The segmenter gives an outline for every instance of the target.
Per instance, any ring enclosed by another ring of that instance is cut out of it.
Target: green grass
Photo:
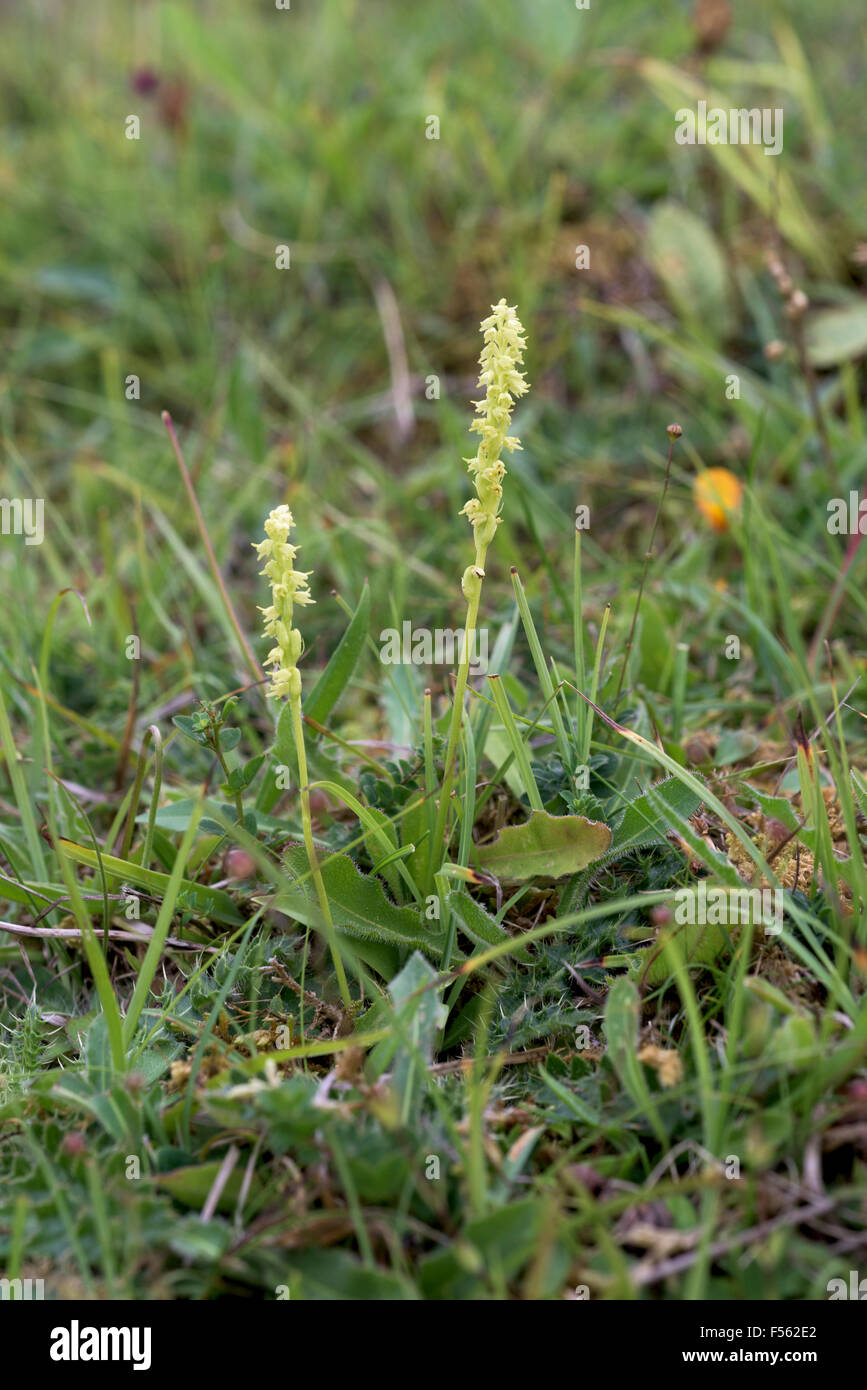
[[[818,1299],[864,1257],[867,932],[864,553],[827,529],[828,502],[865,484],[863,138],[852,100],[865,21],[858,8],[755,2],[709,52],[699,52],[689,4],[572,7],[564,0],[482,0],[454,15],[441,6],[154,4],[11,8],[3,21],[0,306],[8,325],[0,384],[5,496],[45,499],[44,543],[0,536],[0,1275],[44,1277],[47,1297],[222,1298],[549,1299]],[[486,559],[479,625],[488,635],[490,680],[471,676],[444,857],[436,833],[456,666],[381,662],[384,629],[459,629],[472,544],[464,506],[481,320],[504,296],[527,330],[529,394],[517,406],[501,524]],[[268,596],[252,546],[278,503],[290,504],[316,605],[298,612],[316,851],[353,998],[343,1006],[304,846],[291,719],[263,697],[260,605]],[[676,145],[674,112],[705,92],[720,105],[783,107],[785,152]],[[675,894],[704,878],[713,886],[782,888],[783,928],[677,925]],[[728,467],[745,487],[740,513],[716,533],[694,502],[695,474]],[[811,300],[804,320],[788,318],[768,253]]]

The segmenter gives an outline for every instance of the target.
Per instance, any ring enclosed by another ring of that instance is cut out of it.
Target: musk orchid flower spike
[[[460,514],[467,516],[473,527],[477,554],[476,564],[465,572],[463,588],[465,593],[469,576],[480,579],[474,572],[483,565],[484,555],[500,521],[499,513],[502,503],[502,480],[507,470],[500,456],[504,450],[520,449],[519,439],[508,434],[514,402],[528,391],[528,384],[520,369],[526,344],[523,327],[514,309],[501,299],[481,325],[485,343],[480,358],[481,371],[478,385],[485,390],[484,400],[474,402],[477,417],[469,428],[482,437],[475,458],[465,460],[474,479],[477,496],[466,503]]]
[[[318,862],[313,834],[301,698],[302,685],[297,663],[304,649],[301,634],[292,624],[294,604],[307,605],[313,603],[307,583],[309,573],[296,570],[294,565],[297,549],[288,539],[294,523],[290,509],[284,503],[270,512],[264,525],[266,539],[254,545],[260,559],[266,560],[261,574],[266,575],[271,585],[272,604],[263,609],[265,633],[276,642],[263,664],[272,667],[271,683],[267,693],[270,697],[288,696],[297,761],[302,823],[305,847],[322,915],[324,932],[329,944],[344,1007],[350,1015],[353,1003],[339,947],[328,897]]]
[[[433,829],[426,893],[433,893],[439,869],[446,855],[450,836],[448,825],[463,720],[470,659],[478,619],[487,549],[499,526],[503,494],[502,483],[506,470],[500,454],[520,447],[518,439],[508,434],[514,402],[530,389],[520,369],[526,344],[523,327],[514,308],[501,299],[481,325],[484,341],[480,359],[479,389],[484,391],[484,399],[474,402],[476,417],[469,429],[482,436],[475,457],[466,461],[477,492],[460,511],[472,523],[475,549],[475,562],[464,571],[460,585],[467,605],[462,655],[455,682],[443,775]]]
[[[264,524],[266,539],[254,545],[259,557],[267,562],[260,574],[266,575],[271,585],[272,604],[259,610],[263,613],[265,634],[276,642],[263,664],[272,668],[271,681],[267,694],[274,698],[285,696],[298,699],[301,693],[301,677],[296,665],[304,649],[301,634],[293,625],[293,606],[313,604],[307,582],[310,572],[296,571],[294,563],[298,548],[290,543],[289,538],[294,522],[290,508],[284,504],[272,510]]]

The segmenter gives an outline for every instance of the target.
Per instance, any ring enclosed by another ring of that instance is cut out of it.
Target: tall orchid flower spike
[[[484,398],[474,402],[477,417],[469,428],[481,437],[476,455],[466,461],[477,492],[461,509],[472,525],[475,545],[475,562],[465,570],[460,584],[468,606],[460,664],[457,674],[443,778],[430,857],[429,888],[447,846],[446,828],[458,745],[462,729],[463,705],[484,577],[487,550],[500,523],[505,467],[500,454],[520,448],[519,440],[508,433],[515,402],[530,389],[521,370],[526,343],[523,327],[515,310],[502,299],[480,326],[485,340],[480,359],[479,389],[484,391]]]
[[[289,507],[284,504],[274,509],[265,521],[266,539],[254,546],[258,556],[267,562],[260,573],[268,578],[272,592],[272,604],[259,610],[263,613],[265,634],[276,643],[265,660],[264,665],[272,667],[271,683],[267,692],[271,698],[301,696],[301,678],[296,665],[304,649],[300,631],[292,626],[294,605],[308,605],[314,602],[307,583],[310,574],[294,569],[294,563],[298,548],[289,542],[289,535],[295,524]]]
[[[482,437],[478,450],[472,459],[465,460],[474,479],[477,495],[466,503],[461,514],[467,516],[473,527],[476,550],[476,564],[465,572],[462,586],[466,599],[483,575],[485,554],[499,524],[503,493],[502,482],[506,469],[500,456],[503,450],[513,451],[520,448],[519,439],[508,434],[514,402],[530,389],[520,368],[526,343],[522,325],[514,309],[501,300],[481,325],[485,343],[480,359],[479,387],[485,390],[485,399],[473,402],[478,417],[469,428]]]
[[[296,548],[288,538],[295,524],[290,509],[285,504],[273,509],[264,523],[265,539],[254,546],[260,559],[266,560],[260,573],[268,578],[271,588],[272,603],[262,609],[265,634],[275,642],[264,663],[271,671],[271,679],[267,694],[273,698],[287,697],[290,703],[293,735],[298,763],[303,831],[306,851],[320,906],[342,999],[347,1010],[351,1010],[352,1001],[313,838],[302,708],[302,680],[297,665],[303,650],[302,634],[293,624],[294,606],[314,603],[307,582],[310,574],[295,569]]]

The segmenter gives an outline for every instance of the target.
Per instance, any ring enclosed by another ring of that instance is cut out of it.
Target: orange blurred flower
[[[693,489],[694,499],[698,509],[716,532],[725,532],[729,527],[729,521],[732,514],[739,510],[744,489],[739,479],[728,468],[716,467],[701,472],[694,478]]]

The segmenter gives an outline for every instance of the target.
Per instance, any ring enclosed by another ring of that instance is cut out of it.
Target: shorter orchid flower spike
[[[469,428],[482,437],[476,456],[466,461],[474,480],[477,496],[466,503],[460,514],[467,516],[473,526],[477,552],[483,553],[495,534],[502,502],[502,479],[507,470],[499,455],[504,449],[513,450],[520,448],[519,439],[507,434],[515,401],[530,389],[520,368],[526,343],[523,327],[514,309],[501,299],[481,325],[485,343],[480,358],[479,387],[485,390],[485,398],[474,403],[478,417]]]
[[[264,665],[272,667],[271,680],[267,693],[270,697],[299,698],[301,693],[301,677],[296,665],[304,649],[300,631],[292,626],[294,604],[305,605],[314,603],[307,582],[310,572],[296,571],[294,563],[298,548],[290,543],[288,537],[295,523],[289,507],[284,504],[272,510],[264,524],[266,539],[254,545],[259,558],[267,561],[261,573],[269,579],[272,595],[272,604],[260,609],[264,617],[264,631],[276,644],[265,659]]]

